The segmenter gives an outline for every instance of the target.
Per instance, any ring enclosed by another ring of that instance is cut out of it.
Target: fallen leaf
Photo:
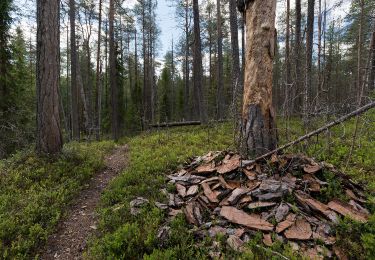
[[[310,239],[312,235],[312,231],[310,223],[308,222],[303,218],[297,218],[297,219],[293,225],[284,232],[284,236],[285,235],[287,239],[305,240],[309,240]]]
[[[364,223],[366,223],[368,219],[368,215],[367,214],[356,211],[354,207],[348,204],[338,200],[334,200],[328,203],[328,207],[342,215],[345,216],[349,217],[357,221]]]
[[[234,207],[227,206],[223,206],[220,212],[220,215],[225,218],[229,221],[233,223],[239,224],[253,229],[268,231],[272,231],[274,226],[270,223],[261,219],[259,216],[255,215],[250,215],[246,213],[243,211],[239,210]]]

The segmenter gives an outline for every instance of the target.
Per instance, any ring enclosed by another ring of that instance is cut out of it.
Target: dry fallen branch
[[[150,127],[155,128],[169,127],[184,126],[201,125],[201,122],[199,121],[187,121],[183,122],[174,122],[166,123],[154,124],[150,125]]]

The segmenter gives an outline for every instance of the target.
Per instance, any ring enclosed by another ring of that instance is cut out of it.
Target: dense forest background
[[[77,0],[65,0],[61,2],[60,17],[60,108],[64,140],[75,140],[98,139],[110,134],[115,138],[136,133],[160,122],[186,121],[199,120],[203,122],[237,119],[239,111],[243,65],[243,16],[237,11],[236,0],[214,1],[169,0],[169,4],[175,9],[175,16],[180,26],[180,38],[170,43],[169,51],[160,54],[160,31],[156,9],[158,0],[138,0],[131,4],[127,1]],[[311,119],[317,117],[328,120],[333,116],[349,112],[373,96],[375,79],[375,30],[374,9],[375,1],[370,0],[329,2],[325,0],[294,1],[278,1],[277,41],[274,71],[273,99],[277,114],[288,119],[301,116],[307,126]],[[0,7],[0,159],[34,142],[36,129],[36,38],[36,26],[24,26],[35,22],[35,1],[2,0]],[[109,115],[113,109],[117,113],[114,118]]]

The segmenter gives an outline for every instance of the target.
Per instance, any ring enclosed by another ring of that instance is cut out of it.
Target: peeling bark
[[[275,149],[277,144],[277,134],[275,122],[275,115],[272,104],[273,61],[275,53],[275,21],[276,1],[263,1],[257,0],[249,3],[246,12],[246,39],[244,93],[242,117],[242,132],[243,136],[242,145],[244,152],[250,155],[261,155],[268,151]]]

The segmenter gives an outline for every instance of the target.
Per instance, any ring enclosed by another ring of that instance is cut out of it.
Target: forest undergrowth
[[[63,217],[72,201],[87,184],[94,174],[104,167],[103,158],[114,147],[114,143],[109,141],[91,143],[71,143],[65,145],[60,156],[53,158],[42,158],[36,155],[33,149],[22,151],[5,160],[0,161],[0,259],[31,259],[39,247],[43,246],[49,235],[53,233],[59,220]]]
[[[147,133],[128,140],[130,147],[130,166],[112,184],[102,199],[102,205],[99,210],[100,216],[100,235],[92,240],[86,256],[91,259],[119,259],[123,258],[166,259],[179,259],[208,258],[210,241],[205,241],[198,246],[183,215],[179,215],[172,221],[170,237],[165,243],[161,244],[157,237],[157,233],[165,218],[163,211],[155,206],[155,202],[167,203],[167,197],[160,191],[164,188],[172,192],[176,187],[166,185],[165,175],[170,173],[192,156],[203,155],[209,151],[234,149],[233,140],[233,130],[230,124],[221,124],[213,127],[185,127]],[[375,168],[375,146],[374,139],[375,125],[373,124],[375,117],[374,113],[368,113],[364,118],[361,124],[353,156],[347,164],[355,120],[351,120],[333,129],[329,133],[292,148],[287,152],[302,153],[315,158],[319,161],[325,161],[333,164],[348,174],[355,180],[367,187],[369,191],[371,216],[368,224],[360,224],[346,219],[337,226],[336,233],[338,240],[337,244],[345,248],[345,252],[348,256],[358,259],[365,259],[374,255],[375,241],[375,226],[374,203],[375,178],[373,173]],[[277,257],[271,251],[278,252],[292,259],[301,258],[291,248],[290,244],[274,243],[270,251],[260,250],[256,245],[261,243],[262,237],[260,233],[252,239],[246,246],[252,250],[240,255],[224,245],[221,249],[224,257],[261,258]],[[149,199],[151,204],[145,205],[137,216],[132,216],[129,202],[137,197],[143,197]],[[290,127],[289,136],[290,140],[303,134],[304,130],[300,126],[300,121],[296,119],[289,122]],[[311,120],[311,128],[323,124],[322,120]],[[326,196],[334,196],[334,185],[330,185],[327,191],[333,193]],[[285,136],[280,128],[281,142],[286,142]],[[217,237],[219,244],[222,237]],[[285,123],[279,122],[281,126]]]
[[[190,157],[202,155],[212,150],[235,150],[232,124],[224,123],[215,125],[173,128],[142,133],[134,137],[125,138],[120,142],[129,144],[129,167],[113,181],[103,196],[98,211],[100,219],[98,236],[92,238],[85,256],[91,259],[111,259],[132,258],[159,259],[177,259],[206,258],[209,252],[204,246],[196,247],[194,238],[184,217],[180,214],[171,224],[171,235],[167,242],[161,245],[157,238],[157,232],[164,219],[164,213],[155,206],[155,202],[166,202],[167,198],[160,190],[164,188],[172,191],[174,187],[166,185],[165,176],[182,164]],[[114,142],[104,141],[88,143],[71,143],[64,146],[63,154],[53,159],[39,158],[32,149],[20,152],[0,162],[0,248],[1,258],[16,258],[23,259],[30,258],[54,231],[57,224],[72,200],[87,183],[94,173],[103,168],[103,158],[114,146]],[[345,246],[350,257],[362,259],[375,254],[375,217],[374,212],[375,170],[375,135],[375,113],[367,113],[361,120],[356,146],[349,164],[347,156],[350,150],[352,134],[354,129],[354,119],[330,130],[330,135],[324,134],[292,148],[288,152],[305,154],[318,160],[334,164],[358,182],[366,186],[369,192],[371,205],[370,209],[372,214],[368,223],[363,225],[346,219],[336,229],[339,244]],[[256,236],[246,245],[253,250],[240,256],[251,258],[270,257],[270,252],[260,250],[255,246],[262,238]],[[129,202],[137,197],[144,197],[152,201],[136,216],[131,215]],[[296,118],[289,122],[288,140],[292,140],[305,132]],[[271,249],[291,258],[297,257],[288,245],[275,243]],[[279,134],[281,143],[286,143],[285,133],[282,128],[285,122],[279,121]],[[224,246],[221,252],[227,257],[240,255]],[[322,120],[311,120],[311,128],[324,124]],[[207,245],[213,241],[206,241]],[[223,238],[217,237],[218,241]]]

